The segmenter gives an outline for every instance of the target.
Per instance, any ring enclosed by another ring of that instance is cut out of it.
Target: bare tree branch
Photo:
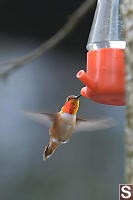
[[[129,184],[133,183],[133,54],[132,56],[133,52],[133,0],[123,0],[123,3],[121,7],[121,11],[122,13],[125,26],[125,33],[127,45],[126,52],[125,51],[126,59],[126,103],[127,107],[126,118],[127,116],[126,125],[125,146],[126,154],[126,182]]]
[[[95,2],[97,0],[85,0],[82,5],[75,11],[74,12],[69,18],[68,22],[54,35],[49,39],[41,45],[26,55],[13,61],[6,62],[2,62],[1,61],[0,66],[9,66],[9,68],[3,72],[1,74],[0,72],[0,77],[4,77],[14,70],[31,61],[34,59],[35,59],[41,55],[55,46],[65,38],[75,27],[87,12],[90,8]]]

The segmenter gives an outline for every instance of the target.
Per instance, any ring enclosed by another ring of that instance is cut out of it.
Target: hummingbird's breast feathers
[[[73,123],[77,122],[76,121],[76,114],[62,113],[60,115],[61,119],[65,119],[63,120]]]
[[[64,142],[65,141],[69,140],[72,135],[73,132],[76,125],[76,115],[71,115],[73,114],[59,112],[57,116],[57,118],[53,124],[50,129],[50,136],[54,137],[55,139],[59,139],[59,140]]]

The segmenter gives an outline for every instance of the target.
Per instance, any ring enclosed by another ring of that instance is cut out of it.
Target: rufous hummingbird
[[[68,142],[72,135],[75,131],[85,131],[100,129],[106,128],[112,126],[112,120],[109,118],[97,120],[89,120],[76,116],[79,106],[79,99],[81,95],[77,96],[71,95],[72,96],[68,96],[64,105],[58,113],[38,113],[26,111],[21,111],[25,114],[31,118],[50,126],[49,131],[50,138],[48,143],[46,147],[45,148],[43,156],[43,160],[45,160],[51,156],[54,152],[56,148],[60,146],[60,145]]]

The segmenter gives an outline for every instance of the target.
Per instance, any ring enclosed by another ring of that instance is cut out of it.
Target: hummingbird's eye
[[[67,100],[68,101],[72,98],[68,97]]]

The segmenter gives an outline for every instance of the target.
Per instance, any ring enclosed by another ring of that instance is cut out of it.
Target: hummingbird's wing
[[[79,117],[77,117],[76,120],[76,126],[75,131],[90,131],[102,129],[111,127],[115,125],[115,123],[113,119],[112,118],[100,119],[90,120]]]
[[[26,116],[32,119],[48,126],[50,126],[52,122],[54,122],[57,116],[57,114],[53,113],[45,113],[33,112],[29,111],[21,110],[21,114],[22,113]]]

